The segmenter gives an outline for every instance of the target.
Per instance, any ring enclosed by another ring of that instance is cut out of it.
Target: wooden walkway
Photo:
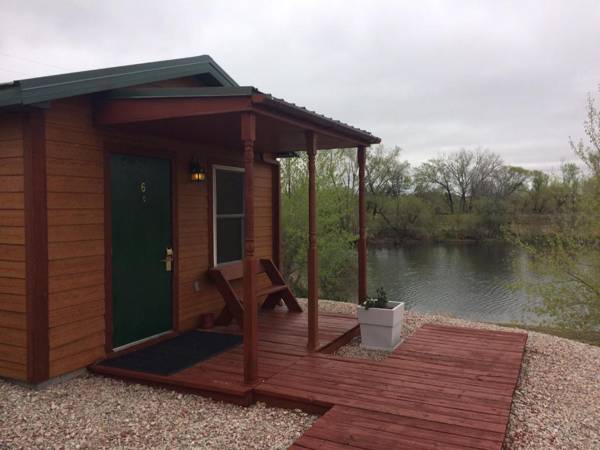
[[[523,334],[426,325],[411,336],[388,358],[382,361],[353,360],[315,354],[304,357],[255,388],[255,398],[274,405],[302,408],[309,411],[326,413],[291,447],[297,449],[328,449],[351,448],[380,449],[501,449],[507,427],[513,394],[518,379],[527,336]]]
[[[297,449],[465,449],[501,449],[506,432],[514,390],[519,376],[527,335],[523,334],[429,325],[423,327],[401,344],[395,352],[383,361],[364,360],[341,358],[328,354],[358,334],[358,321],[353,317],[320,313],[320,353],[307,352],[307,313],[289,313],[281,309],[261,311],[259,317],[259,384],[248,386],[243,383],[243,352],[241,346],[225,352],[173,375],[163,376],[99,366],[90,367],[95,372],[132,381],[195,393],[243,405],[263,401],[274,406],[303,409],[323,416],[291,447]],[[239,333],[236,325],[214,330]]]

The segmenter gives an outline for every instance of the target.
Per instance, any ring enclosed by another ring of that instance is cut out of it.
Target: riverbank
[[[509,323],[497,323],[498,326],[509,328],[513,328],[517,327],[526,330],[546,334],[571,340],[594,346],[600,347],[600,331],[588,331],[584,332],[575,330],[564,329],[549,326],[539,325],[515,324]]]
[[[529,449],[600,449],[600,379],[597,374],[600,363],[600,348],[571,340],[538,332],[479,322],[473,322],[442,315],[410,312],[405,313],[403,336],[408,336],[425,323],[433,323],[482,329],[527,331],[528,338],[520,380],[514,396],[505,448],[522,450]],[[371,352],[360,349],[358,339],[337,351],[340,356],[380,359],[386,356],[381,352]],[[357,305],[347,303],[320,301],[321,311],[354,314]]]

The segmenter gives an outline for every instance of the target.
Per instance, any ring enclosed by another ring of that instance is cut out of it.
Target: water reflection
[[[406,301],[407,307],[418,311],[447,313],[455,316],[473,320],[499,322],[521,321],[529,323],[537,322],[535,315],[525,310],[530,305],[526,292],[512,290],[510,285],[518,281],[522,275],[527,275],[527,256],[507,244],[494,243],[477,245],[449,244],[417,245],[398,248],[369,248],[369,283],[370,291],[374,292],[376,287],[383,286],[392,300]]]

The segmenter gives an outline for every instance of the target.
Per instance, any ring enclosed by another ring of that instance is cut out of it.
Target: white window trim
[[[212,225],[213,235],[212,237],[213,241],[213,266],[224,265],[240,262],[243,260],[229,261],[218,265],[217,260],[217,195],[216,174],[217,170],[237,172],[245,173],[245,169],[241,167],[222,165],[212,165],[212,219],[213,227]],[[244,211],[241,216],[241,217],[245,219],[245,205],[242,206]],[[240,214],[233,214],[228,216],[235,217],[240,217]],[[242,255],[244,250],[244,243],[242,240]],[[221,217],[227,217],[228,215],[222,215]]]

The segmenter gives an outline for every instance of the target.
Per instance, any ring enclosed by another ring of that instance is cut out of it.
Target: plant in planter
[[[365,298],[358,307],[358,319],[360,324],[361,334],[361,347],[368,349],[388,351],[394,350],[399,344],[401,340],[401,331],[404,309],[404,303],[391,301],[387,300],[387,294],[381,286],[376,292],[376,297]]]

